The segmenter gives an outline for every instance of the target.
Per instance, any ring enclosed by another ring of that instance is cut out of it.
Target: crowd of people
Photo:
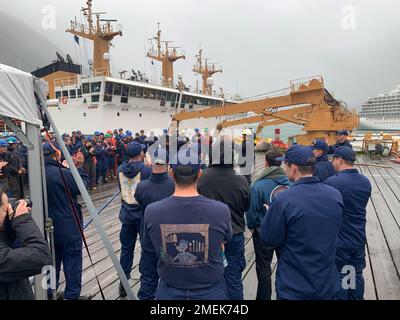
[[[245,251],[245,233],[247,227],[252,234],[258,283],[257,300],[271,300],[271,267],[273,256],[277,255],[276,296],[280,300],[333,299],[363,299],[364,291],[363,271],[365,267],[366,221],[366,207],[371,194],[371,183],[355,169],[356,155],[346,138],[349,133],[340,130],[337,144],[330,146],[323,140],[317,140],[310,146],[294,145],[284,154],[272,147],[265,154],[265,167],[254,173],[254,157],[248,147],[254,145],[252,131],[243,131],[243,143],[237,148],[230,137],[223,136],[213,140],[208,131],[196,129],[190,138],[184,130],[171,136],[166,129],[161,136],[145,135],[144,130],[137,134],[121,129],[104,133],[98,132],[86,137],[79,131],[63,135],[63,139],[85,184],[93,190],[98,183],[106,183],[115,178],[121,193],[121,206],[119,214],[121,225],[120,235],[121,249],[120,262],[127,279],[131,277],[137,238],[141,243],[139,300],[182,300],[191,299],[214,300],[244,300],[242,274],[246,266]],[[66,300],[88,299],[92,297],[81,295],[82,269],[82,213],[78,200],[79,190],[69,169],[63,165],[63,158],[54,137],[50,134],[43,140],[47,186],[48,212],[54,223],[56,272],[58,284],[62,265],[66,282],[65,291],[58,296]],[[354,285],[346,286],[348,266],[354,269]],[[242,168],[251,161],[252,174],[243,174]],[[123,297],[127,295],[121,281],[118,293]],[[66,189],[71,196],[66,198]]]

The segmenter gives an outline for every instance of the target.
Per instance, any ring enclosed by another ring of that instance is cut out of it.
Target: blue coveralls
[[[103,178],[103,182],[106,177],[104,173],[104,169],[106,165],[106,152],[104,146],[96,146],[95,149],[96,158],[97,162],[96,169],[96,182],[98,183],[101,176]]]
[[[47,195],[49,217],[53,219],[54,227],[55,254],[56,262],[56,276],[57,286],[59,285],[60,271],[62,263],[66,282],[66,286],[64,294],[64,298],[68,300],[75,300],[80,297],[81,289],[82,267],[82,239],[72,211],[71,205],[68,200],[57,162],[49,158],[45,158],[45,164]],[[62,171],[69,189],[73,198],[74,202],[81,224],[83,220],[82,215],[81,208],[76,197],[81,193],[78,188],[69,169],[63,168]],[[89,184],[89,178],[80,167],[79,172],[85,184]]]
[[[364,281],[362,273],[365,267],[366,223],[366,207],[370,198],[372,189],[368,178],[360,174],[357,169],[341,170],[337,175],[330,178],[325,183],[339,190],[343,197],[345,208],[343,222],[338,237],[338,244],[336,258],[336,266],[340,276],[338,299],[345,300],[362,300],[364,296]],[[356,274],[355,289],[342,287],[342,281],[349,271],[342,273],[343,266],[354,266]]]
[[[337,274],[335,265],[336,240],[341,225],[344,208],[341,194],[335,189],[321,183],[317,177],[304,177],[295,182],[293,186],[286,191],[279,194],[272,203],[262,223],[260,234],[267,247],[276,248],[278,259],[278,263],[276,279],[276,292],[278,300],[318,300],[322,299],[329,300],[334,299],[336,294]]]

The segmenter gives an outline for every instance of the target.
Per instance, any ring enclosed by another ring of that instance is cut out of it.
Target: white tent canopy
[[[35,125],[40,125],[41,122],[34,93],[36,91],[41,99],[46,95],[46,86],[43,80],[39,80],[30,74],[8,66],[0,64],[0,115],[19,120]]]

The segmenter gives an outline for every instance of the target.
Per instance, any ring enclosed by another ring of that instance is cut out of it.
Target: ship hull
[[[398,118],[389,119],[391,118],[384,119],[382,118],[360,118],[360,124],[359,129],[362,130],[369,130],[390,131],[400,131],[400,119]]]

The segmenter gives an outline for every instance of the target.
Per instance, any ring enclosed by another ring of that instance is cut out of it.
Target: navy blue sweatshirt
[[[325,182],[325,180],[332,176],[334,176],[336,173],[332,163],[328,159],[327,155],[321,155],[323,156],[317,157],[317,161],[314,169],[314,173],[313,175],[319,178],[321,182]]]
[[[221,254],[221,244],[231,241],[232,235],[230,212],[229,207],[220,202],[208,199],[202,196],[184,198],[180,197],[170,197],[159,202],[154,203],[148,206],[145,212],[144,230],[144,237],[142,245],[143,255],[156,252],[158,260],[158,272],[161,279],[170,287],[185,290],[194,290],[208,288],[222,280],[224,272],[223,260]]]

